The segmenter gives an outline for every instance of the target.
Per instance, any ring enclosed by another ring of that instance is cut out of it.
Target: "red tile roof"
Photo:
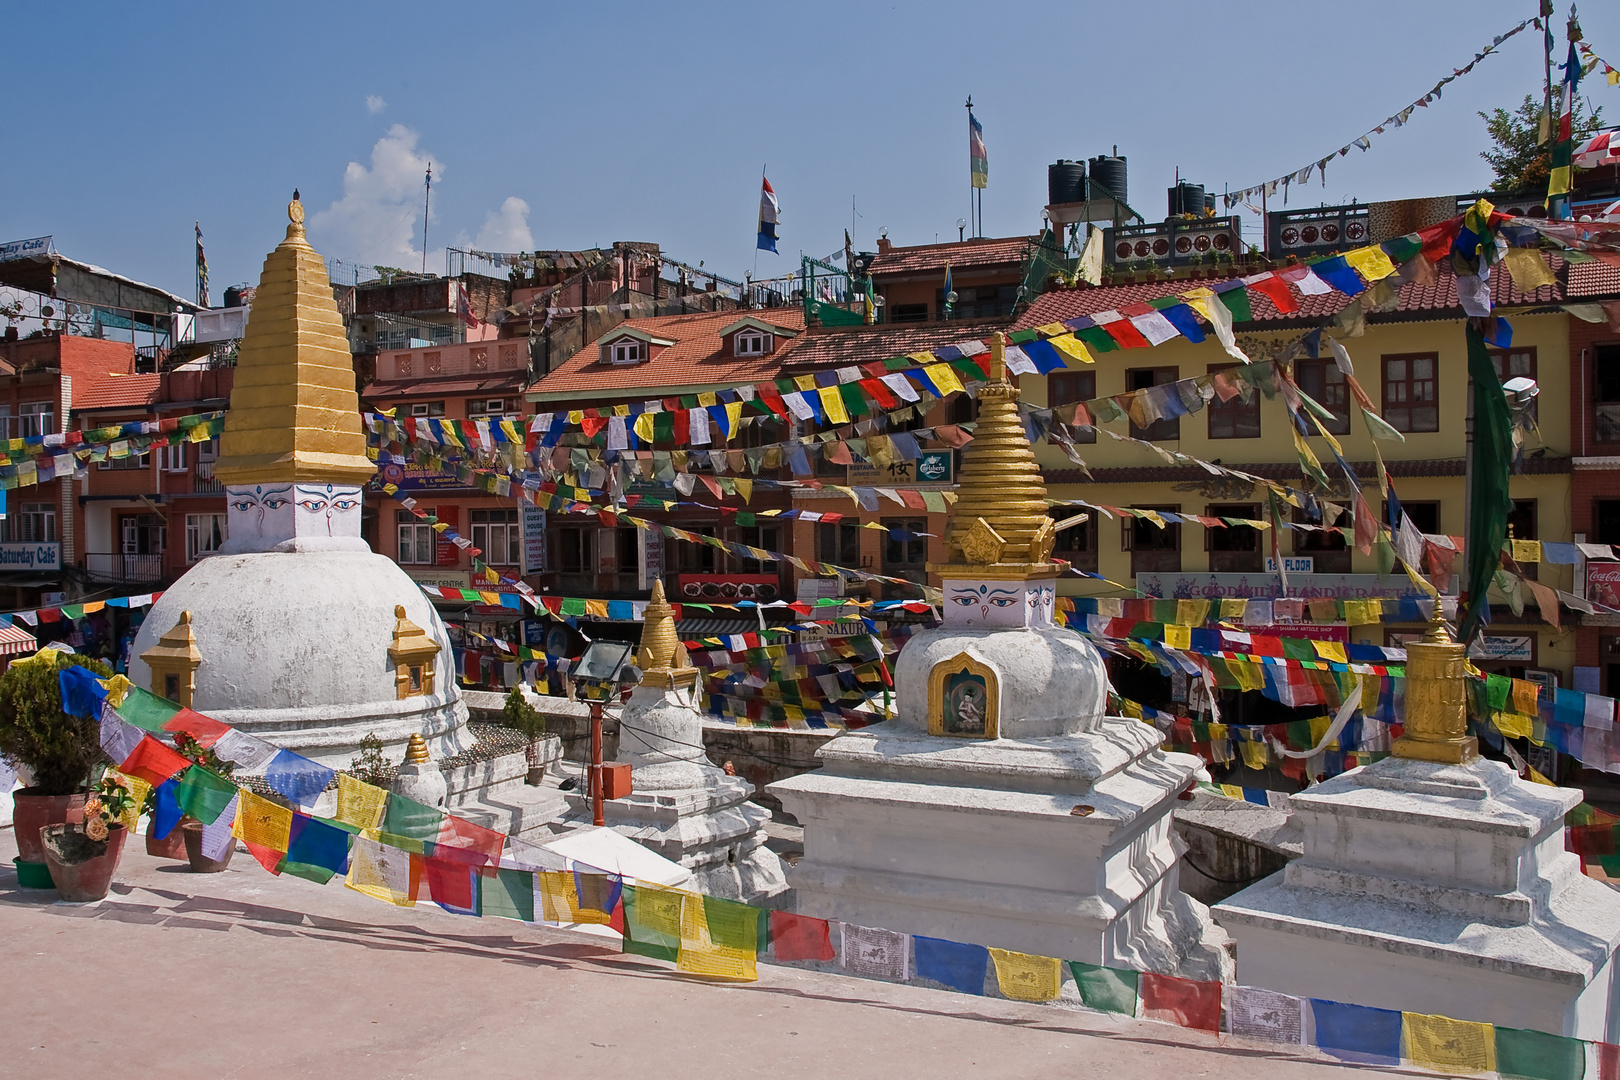
[[[1014,329],[1025,329],[1186,292],[1230,279],[1227,275],[1214,277],[1066,289],[1045,293],[1019,318]],[[1457,298],[1455,273],[1445,261],[1436,265],[1435,281],[1426,285],[1413,282],[1401,287],[1398,312],[1368,316],[1374,323],[1423,313],[1432,318],[1464,317]],[[1338,291],[1304,297],[1291,289],[1301,306],[1299,311],[1283,317],[1264,296],[1251,289],[1249,296],[1254,321],[1245,326],[1267,323],[1286,325],[1310,325],[1332,317],[1350,301]],[[1526,295],[1515,288],[1505,265],[1496,267],[1491,280],[1493,305],[1516,306],[1561,303],[1564,299],[1564,286],[1543,286]],[[1553,272],[1562,276],[1563,259],[1548,253]]]
[[[891,248],[888,252],[880,252],[870,265],[869,272],[873,277],[938,270],[942,275],[947,259],[953,270],[1023,263],[1032,237],[982,238],[950,243]]]
[[[162,374],[128,374],[95,372],[72,375],[71,408],[77,411],[100,409],[139,407],[154,404],[162,400]]]
[[[784,367],[794,370],[863,364],[932,349],[966,340],[982,340],[998,330],[1007,330],[1012,322],[1010,317],[998,318],[835,328],[812,330],[801,339],[787,358]]]
[[[523,391],[526,374],[521,371],[513,371],[503,376],[480,379],[470,379],[463,377],[451,377],[437,380],[407,379],[372,382],[365,387],[360,396],[366,401],[410,397],[490,393],[517,393]]]
[[[777,338],[774,352],[768,356],[739,358],[723,352],[720,330],[748,314],[772,326],[802,334],[805,325],[803,309],[797,306],[747,311],[735,310],[629,319],[598,337],[553,371],[529,387],[529,394],[610,394],[621,390],[632,393],[677,386],[729,386],[775,378],[785,356],[802,338]],[[676,344],[656,350],[648,361],[635,365],[601,364],[601,343],[613,339],[630,327],[655,337],[673,340]]]
[[[1608,298],[1620,295],[1620,266],[1597,262],[1573,265],[1569,268],[1568,292],[1571,299],[1587,299]]]

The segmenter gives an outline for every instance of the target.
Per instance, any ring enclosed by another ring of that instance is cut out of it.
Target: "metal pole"
[[[431,163],[428,164],[426,172],[424,206],[424,249],[422,259],[422,272],[425,276],[427,253],[428,218],[431,190]]]
[[[599,701],[592,701],[591,706],[592,727],[591,738],[590,789],[593,809],[593,824],[599,827],[605,825],[603,779],[603,704]]]

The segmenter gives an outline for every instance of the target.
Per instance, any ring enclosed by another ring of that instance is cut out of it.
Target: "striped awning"
[[[37,652],[39,645],[34,636],[23,628],[12,624],[0,624],[0,655],[12,655]]]
[[[675,620],[677,633],[683,640],[758,632],[759,623],[757,618],[715,617],[693,617]]]

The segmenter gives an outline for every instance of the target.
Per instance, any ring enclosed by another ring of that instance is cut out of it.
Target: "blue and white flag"
[[[758,226],[757,249],[777,253],[777,234],[776,229],[779,219],[779,206],[777,198],[768,180],[762,177],[762,190]]]

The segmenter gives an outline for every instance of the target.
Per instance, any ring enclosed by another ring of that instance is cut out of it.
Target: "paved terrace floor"
[[[53,893],[18,889],[13,868],[14,838],[0,830],[0,1077],[161,1076],[166,1080],[331,1077],[359,1078],[532,1077],[549,1074],[646,1080],[855,1077],[911,1078],[1060,1076],[1074,1078],[1242,1077],[1246,1080],[1307,1080],[1354,1071],[1305,1051],[1294,1055],[1168,1026],[1062,1008],[1026,1005],[766,965],[757,983],[731,986],[676,974],[669,966],[622,954],[589,937],[501,920],[456,917],[428,904],[406,910],[378,903],[342,887],[270,876],[241,851],[224,874],[199,875],[146,856],[139,839],[125,854],[113,893],[95,905],[60,904]]]

